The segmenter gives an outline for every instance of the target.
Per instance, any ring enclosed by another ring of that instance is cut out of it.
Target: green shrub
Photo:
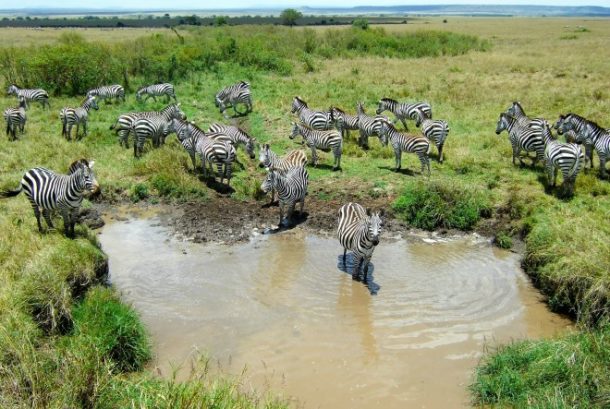
[[[137,183],[132,186],[130,193],[130,198],[133,202],[137,202],[145,199],[148,198],[149,194],[148,188],[146,184],[142,183]]]

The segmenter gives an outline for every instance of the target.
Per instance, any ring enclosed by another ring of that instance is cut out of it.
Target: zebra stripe
[[[164,143],[164,139],[169,133],[174,131],[173,125],[172,121],[162,116],[152,116],[154,117],[140,118],[136,119],[132,124],[130,130],[134,135],[134,157],[137,158],[141,156],[146,139],[152,139],[153,147],[158,147]]]
[[[355,261],[352,273],[352,277],[356,280],[362,279],[366,284],[370,260],[375,248],[379,243],[382,224],[382,220],[383,212],[377,212],[373,213],[369,210],[365,210],[363,206],[351,202],[342,206],[339,211],[337,235],[340,244],[344,247],[343,262],[346,269],[346,254],[348,250],[353,252]],[[361,266],[363,272],[361,277]]]
[[[51,219],[51,211],[56,209],[60,211],[63,217],[65,234],[69,237],[74,237],[74,227],[80,206],[84,196],[87,192],[94,193],[99,191],[99,186],[92,169],[94,162],[81,159],[70,166],[71,171],[69,175],[57,174],[50,170],[40,167],[29,170],[24,175],[17,189],[0,193],[0,197],[10,197],[15,196],[24,191],[32,206],[37,222],[39,231],[43,232],[40,216],[43,215],[49,228],[54,228]]]
[[[226,118],[226,109],[232,107],[235,115],[245,115],[253,111],[251,92],[249,83],[244,80],[223,89],[216,94],[215,99],[215,105],[220,109],[220,113]],[[237,111],[237,105],[241,103],[246,105],[246,112],[241,113]]]
[[[422,111],[427,118],[432,118],[432,110],[430,104],[426,102],[417,102],[413,103],[399,102],[396,100],[389,98],[382,98],[378,103],[378,107],[375,114],[381,114],[385,111],[390,111],[396,116],[396,120],[400,120],[406,130],[408,130],[406,119],[417,120],[418,115],[416,110]]]
[[[520,155],[521,150],[528,152],[535,152],[536,156],[533,163],[534,165],[539,160],[544,160],[544,152],[545,146],[541,128],[527,126],[524,122],[506,113],[501,113],[496,128],[496,134],[498,135],[505,130],[509,133],[509,138],[512,146],[513,156],[513,166],[517,157],[523,167],[524,163]]]
[[[395,156],[395,171],[401,170],[401,160],[402,152],[415,153],[418,157],[421,164],[421,174],[427,166],[428,176],[431,174],[429,157],[430,147],[430,143],[428,139],[422,136],[406,134],[399,132],[391,122],[388,120],[382,122],[380,133],[381,134],[380,141],[385,147],[390,142],[394,150]]]
[[[174,86],[170,83],[161,83],[143,87],[139,89],[136,93],[136,97],[137,101],[142,101],[143,94],[145,95],[144,102],[146,102],[151,96],[156,103],[156,96],[167,96],[167,100],[168,104],[172,97],[174,101],[177,102],[175,94]]]
[[[5,109],[3,115],[7,126],[6,129],[6,133],[9,138],[9,141],[17,140],[17,133],[18,129],[23,135],[26,121],[26,108],[27,106],[25,98],[21,96],[19,99],[19,107],[9,108]]]
[[[40,102],[43,107],[45,106],[50,109],[49,98],[48,93],[43,89],[21,89],[14,84],[11,84],[7,91],[8,95],[15,95],[19,99],[24,98],[26,102],[26,109],[27,107],[27,101],[36,101]]]
[[[125,103],[125,90],[121,85],[115,84],[113,85],[103,86],[89,90],[86,95],[88,97],[95,96],[102,100],[115,98],[118,101],[120,98]]]
[[[262,191],[266,193],[275,190],[278,192],[280,219],[279,226],[289,226],[291,222],[296,203],[300,203],[300,214],[303,215],[305,196],[307,195],[308,179],[308,174],[305,168],[298,166],[285,171],[273,168],[270,169],[267,176],[261,186]],[[284,219],[284,210],[287,206],[286,219]]]
[[[311,128],[317,130],[327,130],[331,129],[333,123],[330,112],[326,112],[316,111],[309,109],[307,104],[301,97],[297,96],[293,98],[291,113],[295,114],[296,113],[302,123]]]
[[[525,113],[520,102],[516,101],[505,111],[509,115],[514,117],[518,120],[524,125],[533,128],[538,129],[542,129],[547,121],[542,118],[529,118]]]
[[[259,154],[259,167],[264,168],[273,168],[285,171],[294,167],[304,167],[307,162],[307,158],[305,152],[301,150],[293,150],[281,158],[271,150],[269,144],[265,144],[260,147]]]
[[[301,135],[307,146],[309,146],[312,152],[312,163],[314,167],[317,166],[318,159],[316,151],[316,148],[328,152],[332,150],[334,157],[334,163],[333,170],[340,169],[340,165],[342,152],[342,138],[340,133],[335,130],[324,131],[314,130],[303,125],[295,123],[293,123],[293,128],[289,139],[293,139],[299,135]]]
[[[574,143],[563,143],[559,142],[553,138],[551,131],[547,123],[543,124],[543,133],[545,140],[546,147],[544,153],[548,184],[553,187],[556,187],[556,182],[558,170],[561,170],[563,177],[563,186],[573,189],[576,178],[578,174],[581,170],[584,164],[584,154],[578,145]]]
[[[434,143],[438,150],[439,156],[439,162],[443,164],[443,147],[448,135],[450,129],[448,123],[443,120],[433,120],[427,117],[423,111],[415,110],[416,118],[416,126],[421,128],[422,133],[426,138]]]
[[[381,125],[383,121],[389,121],[389,118],[383,115],[369,116],[365,114],[364,106],[362,102],[357,102],[357,109],[358,123],[360,134],[359,145],[363,147],[364,149],[368,149],[368,138],[371,136],[379,136],[380,134]]]
[[[224,136],[224,139],[231,143],[235,146],[244,145],[246,152],[251,159],[255,159],[255,145],[256,139],[251,137],[244,131],[241,128],[234,126],[215,123],[210,125],[207,132],[210,134],[216,134]]]
[[[349,138],[349,130],[359,130],[358,123],[358,115],[351,115],[347,114],[342,110],[337,107],[331,107],[330,112],[331,117],[331,121],[335,124],[336,129],[340,132],[343,138]]]
[[[126,113],[119,116],[113,125],[109,126],[112,131],[114,129],[118,136],[120,144],[126,148],[129,148],[129,144],[128,139],[129,131],[136,120],[140,118],[148,118],[156,116],[161,116],[167,119],[168,123],[173,118],[185,119],[187,117],[180,108],[180,103],[176,104],[170,104],[160,111],[136,112]]]
[[[225,140],[225,135],[214,133],[206,133],[194,124],[175,118],[172,122],[175,131],[184,149],[188,152],[192,162],[194,170],[196,170],[196,153],[200,157],[202,164],[202,169],[204,177],[208,177],[206,163],[209,165],[210,171],[214,176],[213,165],[216,164],[218,172],[220,176],[220,184],[226,177],[228,185],[232,176],[232,168],[236,158],[236,154],[234,146],[229,142]]]
[[[63,108],[60,112],[60,119],[62,123],[62,136],[65,136],[67,140],[71,140],[71,130],[74,125],[76,125],[76,130],[75,139],[78,139],[79,128],[82,123],[83,129],[83,136],[87,136],[87,129],[88,113],[91,108],[98,110],[99,108],[95,97],[87,97],[80,107],[76,108]]]
[[[610,131],[601,127],[596,123],[570,112],[567,116],[561,116],[555,126],[559,134],[573,130],[576,134],[575,142],[582,143],[591,147],[587,152],[591,152],[590,161],[593,168],[592,155],[592,149],[595,149],[598,155],[600,163],[600,177],[605,179],[606,173],[605,167],[608,156],[610,156]]]

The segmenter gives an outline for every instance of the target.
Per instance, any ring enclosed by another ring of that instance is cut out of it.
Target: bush
[[[356,28],[359,28],[363,30],[367,30],[369,26],[369,24],[368,20],[363,18],[358,18],[360,19],[356,19],[352,22],[352,26]]]

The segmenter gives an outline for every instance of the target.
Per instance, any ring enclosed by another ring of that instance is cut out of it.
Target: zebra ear
[[[385,215],[385,209],[382,208],[379,212],[379,214],[378,212],[379,217],[384,217]]]
[[[371,210],[370,208],[366,208],[366,214],[367,216],[371,216],[372,214]]]
[[[95,161],[91,160],[88,165],[89,165],[89,168],[92,169],[95,163]]]

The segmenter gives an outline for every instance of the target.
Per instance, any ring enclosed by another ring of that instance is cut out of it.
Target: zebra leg
[[[64,224],[64,232],[66,236],[71,238],[70,231],[70,225],[71,223],[69,210],[65,209],[61,211]]]
[[[545,165],[547,176],[547,182],[550,187],[553,187],[554,185],[552,177],[553,177],[553,172],[552,165],[549,160]]]
[[[358,281],[360,281],[360,271],[363,260],[363,257],[360,255],[356,255],[356,253],[354,253],[354,262],[352,274],[352,279]]]
[[[312,165],[315,167],[317,167],[318,158],[317,157],[317,153],[315,148],[316,147],[312,145],[311,149],[312,153]]]
[[[395,150],[395,171],[398,172],[401,168],[401,152],[400,148],[396,149]]]
[[[606,154],[601,152],[598,152],[599,159],[600,165],[600,177],[603,179],[607,178],[606,177]]]
[[[592,170],[594,168],[593,159],[593,146],[588,144],[586,144],[585,147],[585,170],[587,161],[589,162],[589,166]]]
[[[408,130],[408,128],[405,118],[400,118],[400,120],[404,127],[407,132]]]
[[[438,145],[439,159],[439,163],[443,164],[443,143],[442,143]]]
[[[369,266],[370,262],[370,258],[368,257],[364,257],[363,260],[363,268],[362,266],[363,273],[363,277],[362,281],[366,284],[367,282]]]
[[[340,165],[341,157],[341,152],[334,152],[335,161],[334,165],[333,170],[337,170],[341,169]]]
[[[553,174],[553,187],[557,186],[556,185],[556,183],[558,172],[558,167],[554,167]]]
[[[346,258],[347,249],[345,248],[344,247],[343,260],[343,264],[346,271],[347,271]]]
[[[55,229],[55,228],[52,222],[51,215],[51,211],[47,209],[43,209],[42,212],[44,218],[47,224],[50,229]]]
[[[40,233],[44,233],[44,232],[40,218],[41,214],[40,210],[37,204],[32,201],[31,202],[31,203],[35,216],[37,220],[38,229]]]

